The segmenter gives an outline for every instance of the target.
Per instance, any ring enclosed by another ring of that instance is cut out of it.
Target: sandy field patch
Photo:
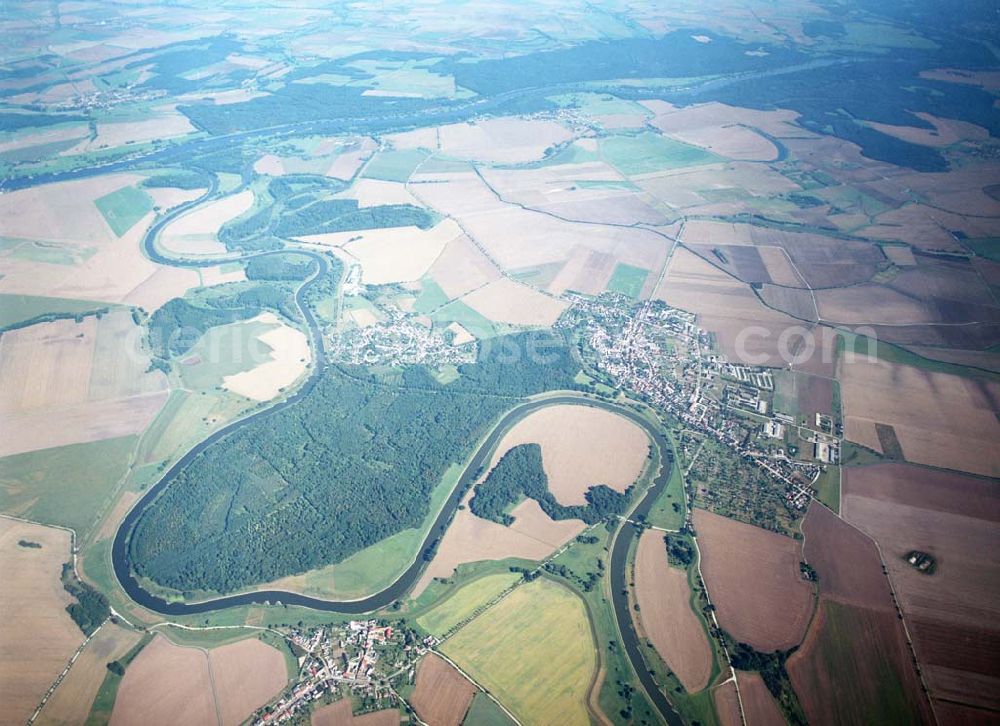
[[[360,208],[395,204],[420,206],[419,202],[407,189],[405,184],[397,182],[365,178],[361,178],[356,180],[349,189],[337,196],[344,198],[357,200]]]
[[[760,675],[754,672],[737,671],[737,678],[747,726],[783,726],[786,722],[784,716]]]
[[[218,240],[218,233],[223,225],[251,209],[254,202],[254,194],[249,188],[240,192],[207,202],[196,207],[191,211],[181,216],[161,231],[158,242],[164,249],[177,254],[194,255],[225,254],[226,246]]]
[[[281,158],[273,154],[266,154],[256,161],[253,168],[256,173],[264,175],[276,176],[280,176],[285,173],[283,164]]]
[[[61,444],[95,440],[140,431],[155,414],[167,396],[167,380],[161,372],[147,372],[149,356],[138,349],[140,331],[127,311],[114,311],[100,318],[88,317],[78,324],[73,320],[60,320],[11,331],[0,337],[0,413],[5,419],[5,436],[0,444],[3,455]]]
[[[685,571],[669,566],[663,533],[648,530],[642,534],[638,546],[635,565],[636,597],[640,610],[639,617],[643,629],[661,657],[676,675],[688,692],[700,691],[707,685],[712,666],[712,653],[701,623],[691,608],[690,602],[691,594]]]
[[[322,707],[314,711],[311,717],[311,722],[312,726],[351,726],[353,721],[352,706],[351,702],[349,698],[344,698],[340,700]]]
[[[419,717],[426,723],[438,726],[459,726],[463,721],[474,696],[479,690],[446,661],[433,653],[428,653],[418,666],[416,677],[416,688],[410,699],[411,704]]]
[[[114,506],[105,517],[95,538],[98,541],[112,538],[116,532],[118,525],[122,520],[134,503],[140,498],[139,492],[125,491],[118,499]]]
[[[712,691],[712,695],[719,721],[720,726],[741,726],[742,722],[739,698],[735,685],[730,681],[715,687]]]
[[[142,190],[153,199],[154,206],[164,211],[168,210],[183,203],[192,201],[198,198],[205,192],[205,188],[191,189],[184,189],[169,187],[157,187],[155,188],[145,188]]]
[[[420,279],[428,270],[448,243],[462,234],[459,228],[452,220],[445,220],[428,230],[423,230],[413,226],[312,235],[299,238],[306,243],[341,248],[357,259],[362,268],[364,284],[385,284],[399,282],[413,282]]]
[[[4,615],[0,622],[0,691],[3,695],[5,723],[25,723],[57,676],[85,637],[64,609],[74,601],[62,587],[60,576],[63,563],[70,559],[70,536],[68,531],[0,518],[0,570],[3,574],[3,585],[0,589],[0,610]],[[42,548],[26,548],[18,545],[20,539],[40,544]]]
[[[41,724],[78,724],[86,721],[94,700],[107,673],[107,663],[124,656],[141,639],[141,633],[108,622],[103,625],[73,664],[69,673],[46,703],[36,723]]]
[[[554,121],[505,117],[476,122],[445,125],[439,128],[440,150],[448,156],[495,163],[524,163],[542,158],[546,149],[554,145],[568,141],[572,138],[571,132]]]
[[[111,726],[126,726],[139,723],[152,725],[181,723],[206,724],[217,722],[208,658],[204,650],[178,646],[158,634],[139,654],[127,669],[119,687],[110,721]]]
[[[1000,422],[995,414],[1000,410],[1000,386],[994,383],[965,379],[942,373],[933,373],[906,366],[858,357],[853,361],[845,356],[839,366],[846,436],[861,443],[869,440],[875,423],[892,424],[907,461],[991,476],[1000,476],[1000,449],[994,445],[1000,438]]]
[[[592,485],[603,484],[622,493],[636,481],[645,466],[650,445],[649,440],[642,428],[622,416],[599,408],[582,405],[553,405],[533,412],[513,426],[500,442],[492,459],[491,468],[513,447],[527,443],[536,443],[541,446],[543,465],[549,481],[549,489],[560,503],[566,505],[586,504],[585,493]]]
[[[567,307],[565,302],[543,294],[528,286],[503,277],[467,294],[463,299],[467,305],[492,321],[517,325],[550,327]]]
[[[542,559],[583,530],[585,525],[577,520],[577,528],[568,532],[564,540],[556,545],[494,522],[476,517],[467,508],[458,511],[440,543],[436,554],[414,587],[410,597],[418,597],[433,579],[449,577],[460,564],[485,560],[496,560],[514,557],[536,560]]]
[[[568,260],[555,274],[546,289],[552,294],[561,295],[568,290],[596,296],[605,290],[617,264],[617,259],[612,255],[595,251],[582,246],[576,246],[570,253]]]
[[[237,726],[281,691],[288,682],[284,657],[278,650],[255,638],[251,638],[227,645],[211,649],[208,658],[212,674],[217,707],[223,726]]]
[[[962,69],[955,69],[944,68],[921,71],[919,75],[923,78],[961,84],[978,86],[990,91],[1000,91],[1000,71],[973,71]]]
[[[0,154],[33,146],[85,138],[88,134],[87,126],[81,123],[76,125],[59,127],[47,130],[31,130],[31,132],[11,135],[8,139],[0,143]]]
[[[250,370],[224,377],[222,386],[228,390],[254,400],[265,401],[275,398],[284,389],[292,385],[307,369],[311,356],[308,337],[302,332],[285,324],[273,313],[264,313],[257,316],[253,321],[280,326],[258,336],[258,340],[271,348],[270,360],[259,365]]]
[[[348,312],[348,314],[353,322],[360,327],[365,327],[379,323],[379,319],[372,310],[365,308],[359,308]]]
[[[896,265],[905,267],[917,265],[912,249],[906,246],[898,245],[883,245],[881,248],[883,252],[890,261]]]
[[[996,543],[1000,540],[1000,504],[995,494],[995,482],[970,476],[900,464],[883,464],[845,470],[842,504],[845,518],[878,541],[912,635],[917,658],[925,670],[932,697],[973,705],[1000,707],[1000,672],[995,655],[1000,642],[1000,568],[994,556]],[[903,557],[913,548],[930,554],[937,559],[937,570],[929,576],[914,570]]]
[[[463,234],[449,242],[430,268],[429,273],[450,299],[454,299],[501,277],[501,271]]]
[[[914,115],[932,125],[933,129],[928,129],[911,126],[902,126],[871,122],[865,124],[880,132],[895,138],[911,143],[934,147],[946,147],[962,141],[984,141],[990,138],[989,132],[984,128],[973,124],[952,119],[940,118],[927,113],[916,112]]]
[[[790,648],[802,640],[813,609],[812,587],[800,577],[801,546],[793,539],[699,509],[695,509],[693,518],[702,555],[702,571],[721,626],[739,641],[747,643],[764,652]]]

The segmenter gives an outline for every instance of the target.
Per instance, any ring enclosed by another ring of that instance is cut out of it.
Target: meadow
[[[634,136],[613,136],[601,139],[599,146],[601,155],[610,163],[627,176],[634,176],[721,161],[721,158],[700,148],[664,137],[653,133],[645,132]]]
[[[469,672],[526,724],[588,724],[587,695],[597,667],[597,658],[586,607],[577,595],[567,588],[546,579],[540,579],[521,587],[460,630],[440,647],[442,651]]]
[[[95,200],[95,204],[117,237],[121,237],[153,209],[153,199],[144,191],[132,186],[127,186]]]
[[[487,575],[476,579],[463,586],[416,619],[417,625],[432,634],[440,637],[456,625],[468,619],[478,609],[512,585],[522,576],[518,573],[508,572]]]

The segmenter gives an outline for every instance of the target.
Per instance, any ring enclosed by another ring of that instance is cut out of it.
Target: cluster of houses
[[[417,661],[427,650],[426,645],[402,643],[402,634],[392,626],[381,625],[375,620],[352,620],[342,628],[320,627],[306,631],[293,629],[287,637],[299,661],[299,676],[295,683],[276,701],[262,710],[254,721],[258,726],[295,721],[310,713],[324,695],[331,701],[352,693],[374,699],[396,700],[391,683],[397,677],[412,683]],[[386,654],[390,646],[393,653]]]
[[[714,351],[710,334],[696,325],[694,314],[668,306],[660,301],[645,301],[637,305],[622,296],[604,295],[595,299],[574,295],[572,308],[557,325],[577,329],[594,355],[593,364],[620,388],[627,390],[655,408],[665,412],[692,431],[712,438],[763,469],[785,486],[787,504],[798,509],[806,508],[813,494],[811,486],[822,472],[822,464],[834,464],[839,462],[839,441],[834,435],[796,425],[794,417],[772,411],[768,396],[774,392],[774,377],[770,369],[732,364]],[[815,462],[798,458],[782,444],[793,430],[814,446]],[[746,436],[748,421],[758,435]]]

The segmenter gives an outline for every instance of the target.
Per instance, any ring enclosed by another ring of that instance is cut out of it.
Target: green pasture
[[[649,132],[645,132],[633,136],[623,135],[611,136],[600,140],[599,148],[602,156],[610,163],[627,176],[637,175],[716,162],[723,160],[711,152]]]
[[[648,270],[618,262],[615,268],[606,289],[613,292],[618,292],[634,299],[638,298],[649,274]]]
[[[120,237],[124,234],[153,209],[153,200],[145,191],[131,186],[127,186],[95,200],[95,204],[116,236]]]

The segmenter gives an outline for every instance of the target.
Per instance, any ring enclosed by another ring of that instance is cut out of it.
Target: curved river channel
[[[413,563],[386,589],[364,598],[353,600],[327,600],[282,590],[266,590],[230,595],[197,602],[168,601],[145,590],[133,575],[129,555],[129,537],[144,511],[184,468],[204,450],[258,417],[267,416],[295,404],[311,392],[325,364],[324,348],[319,328],[304,298],[309,286],[325,272],[328,263],[323,255],[298,249],[259,253],[222,259],[200,260],[168,257],[154,247],[159,230],[180,214],[214,196],[214,182],[204,196],[173,210],[150,228],[143,242],[145,252],[153,261],[174,266],[196,267],[248,259],[259,256],[291,253],[308,256],[317,263],[317,270],[297,290],[295,300],[308,328],[313,344],[315,363],[308,378],[294,394],[270,407],[228,424],[197,444],[170,468],[129,511],[117,529],[112,547],[112,562],[115,576],[129,597],[143,607],[164,615],[193,615],[239,606],[265,603],[301,606],[323,611],[351,614],[367,613],[387,607],[405,595],[416,582],[426,564],[421,554],[443,535],[466,490],[472,483],[476,473],[487,464],[500,440],[517,422],[539,409],[554,405],[581,405],[601,408],[625,417],[644,429],[660,451],[662,465],[658,475],[633,510],[632,518],[647,514],[669,482],[673,460],[672,450],[665,436],[646,419],[631,408],[577,394],[559,394],[520,403],[507,412],[472,456],[448,499],[441,509],[417,552]],[[626,574],[629,551],[638,529],[626,521],[614,534],[610,546],[611,556],[609,565],[613,607],[625,650],[644,689],[660,714],[671,726],[683,723],[653,679],[643,661],[640,642],[634,630],[626,592]]]

